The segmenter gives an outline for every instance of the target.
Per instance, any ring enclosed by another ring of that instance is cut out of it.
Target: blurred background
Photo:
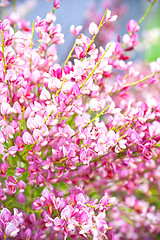
[[[150,2],[146,0],[80,0],[61,0],[60,3],[60,8],[57,10],[55,12],[57,18],[56,23],[60,23],[62,27],[62,33],[64,33],[65,43],[61,46],[58,47],[58,51],[59,61],[62,62],[64,61],[75,40],[73,36],[70,32],[70,27],[73,23],[75,26],[82,25],[83,27],[82,33],[88,34],[87,27],[92,20],[99,22],[104,14],[106,8],[110,9],[113,13],[118,15],[118,20],[114,23],[105,27],[102,31],[99,38],[96,43],[100,45],[105,45],[108,41],[112,40],[116,40],[117,36],[118,35],[122,36],[126,31],[126,27],[127,23],[130,19],[134,19],[138,22],[143,15],[144,15],[145,11],[149,6]],[[158,0],[145,20],[141,25],[141,30],[139,35],[141,39],[141,45],[137,48],[136,58],[140,58],[144,57],[147,58],[147,61],[153,61],[160,56],[160,43],[159,45],[160,37],[160,1]],[[38,16],[40,16],[43,20],[48,12],[52,11],[53,7],[53,0],[49,2],[45,0],[16,0],[16,11],[18,11],[22,18],[24,18],[31,22]],[[0,12],[1,20],[7,13],[7,9],[0,6]],[[8,8],[12,8],[12,2]],[[4,0],[0,0],[0,5]]]

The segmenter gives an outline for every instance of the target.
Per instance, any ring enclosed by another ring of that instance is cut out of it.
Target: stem
[[[75,42],[67,57],[67,58],[64,63],[63,67],[63,69],[65,65],[66,65],[70,58],[73,52],[76,45],[76,40]]]
[[[21,157],[27,153],[31,150],[32,150],[32,149],[36,144],[38,141],[37,139],[35,142],[35,143],[30,145],[29,149],[24,152],[23,153],[21,156]]]
[[[148,9],[146,11],[142,18],[139,20],[138,25],[140,25],[148,14],[153,6],[156,2],[158,0],[154,0],[150,5]],[[126,45],[124,42],[122,46],[124,48]],[[130,38],[133,34],[132,32],[130,35]]]
[[[142,82],[156,75],[157,74],[159,74],[158,73],[158,72],[147,76],[142,79],[139,80],[130,84],[126,85],[121,89],[116,91],[117,92],[111,93],[107,93],[111,95],[109,96],[114,96],[112,95],[122,92],[120,91],[124,91],[122,90],[127,87],[131,87],[137,85],[137,84]]]
[[[62,68],[62,70],[67,63],[71,57],[72,54],[76,45],[76,40],[75,42],[67,57],[67,59],[66,59]],[[55,97],[57,97],[61,90],[66,80],[66,78],[65,78],[62,83],[62,84],[57,92],[56,91]]]
[[[85,128],[91,123],[94,121],[104,113],[110,106],[109,104],[105,109],[104,109],[98,114],[88,123],[83,127]]]
[[[108,106],[104,109],[98,114],[89,122],[82,128],[85,129],[88,125],[94,121],[104,113],[110,106],[111,105]],[[78,134],[80,131],[78,131],[73,135],[72,134],[71,138]]]
[[[34,29],[34,27],[35,21],[33,19],[32,25],[32,29],[31,42],[31,50],[33,46],[33,36],[35,27]]]
[[[4,66],[5,76],[7,73],[7,67],[5,61],[4,48],[4,39],[3,32],[1,29],[1,35],[2,47],[3,61]],[[7,80],[7,84],[9,91],[10,98],[13,104],[12,94],[11,93],[11,89],[8,81]]]
[[[56,92],[55,97],[57,97],[61,90],[66,80],[66,78],[65,78],[62,83],[58,91]]]
[[[24,163],[27,163],[28,165],[28,161],[24,159],[23,158],[19,153],[18,151],[16,154],[20,160]]]
[[[22,117],[21,122],[20,131],[21,131],[23,127],[23,123],[24,115],[25,106],[23,106],[22,111]]]
[[[16,0],[13,0],[13,8],[16,13]]]
[[[98,29],[99,31],[102,25],[103,25],[104,19],[107,13],[108,9],[106,9],[105,14],[104,12],[103,18],[102,18],[100,23],[98,27]],[[91,45],[94,41],[94,40],[98,33],[94,35],[92,39],[85,52],[87,52],[89,49]]]
[[[133,84],[128,85],[131,87],[138,84],[139,83],[140,83],[148,79],[149,78],[153,77],[155,74],[150,74],[152,75],[147,76],[142,79],[132,83]]]
[[[1,30],[1,36],[2,46],[3,60],[4,66],[5,74],[6,76],[7,72],[5,61],[4,50],[4,43],[3,30]]]
[[[88,80],[93,74],[96,69],[102,60],[106,53],[109,49],[112,43],[111,41],[109,45],[107,48],[104,52],[102,56],[97,63],[91,72],[83,83],[80,87],[80,89],[83,87]]]
[[[48,115],[44,121],[44,125],[45,124],[53,112],[53,109]]]
[[[35,21],[33,19],[32,26],[32,31],[31,40],[31,44],[30,48],[32,49],[33,45],[33,40],[34,30],[35,28],[34,27]],[[30,72],[32,70],[31,65],[32,67],[32,57],[30,57]]]
[[[138,25],[140,25],[148,14],[153,6],[156,2],[158,0],[154,0],[150,5],[148,9],[146,11],[142,18],[139,20]]]

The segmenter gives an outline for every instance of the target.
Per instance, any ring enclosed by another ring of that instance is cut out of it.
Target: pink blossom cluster
[[[97,10],[97,6],[99,6],[97,2],[95,2],[89,5],[89,7],[86,13],[86,24],[85,26],[87,30],[91,22],[93,22],[97,24],[97,25],[100,23],[103,16],[103,13],[106,9],[111,9],[112,11],[112,15],[114,16],[109,16],[111,13],[111,11],[109,10],[107,14],[108,16],[107,21],[103,23],[103,25],[100,30],[95,40],[95,42],[97,45],[98,46],[105,46],[106,44],[106,42],[116,39],[117,35],[118,30],[119,32],[119,25],[114,23],[115,19],[115,16],[117,16],[119,21],[120,20],[121,20],[123,16],[127,13],[128,9],[127,3],[126,5],[123,0],[116,0],[112,1],[108,0],[103,0],[101,5],[102,5],[98,12]]]
[[[99,24],[93,21],[89,26],[90,38],[81,32],[83,27],[71,25],[70,31],[75,37],[75,43],[62,67],[58,62],[57,45],[64,43],[64,37],[61,31],[61,25],[56,23],[56,17],[53,12],[47,13],[45,19],[37,17],[31,28],[27,21],[13,18],[13,14],[0,21],[1,44],[0,51],[0,173],[1,177],[0,190],[0,239],[87,239],[99,240],[104,239],[122,239],[135,240],[144,239],[151,240],[159,237],[160,229],[160,207],[159,203],[160,179],[160,136],[160,99],[159,95],[160,59],[147,66],[131,61],[129,53],[139,44],[138,33],[141,24],[132,19],[127,23],[127,33],[116,41],[106,43],[105,47],[96,47],[95,39],[104,23],[116,21],[117,16],[107,9]],[[59,1],[54,1],[54,8],[59,8]],[[33,35],[37,35],[37,41],[33,40]]]

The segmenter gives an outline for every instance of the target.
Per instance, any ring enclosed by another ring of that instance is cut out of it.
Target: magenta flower
[[[4,234],[1,228],[0,229],[0,239],[4,240]]]
[[[60,7],[60,1],[58,0],[54,0],[53,3],[53,7],[57,9]]]
[[[3,189],[0,189],[0,199],[1,201],[5,201],[7,198]]]
[[[20,180],[17,184],[17,188],[21,189],[20,190],[20,193],[24,192],[24,188],[26,188],[26,183],[22,180]]]
[[[18,193],[17,196],[17,200],[18,204],[24,204],[26,202],[26,198],[24,194],[22,193]]]
[[[1,219],[5,222],[10,222],[12,218],[11,215],[10,211],[6,208],[3,208],[1,211],[1,215],[0,213]]]
[[[15,176],[16,175],[17,176],[21,176],[25,171],[25,169],[17,167],[16,170]]]
[[[0,172],[2,177],[6,177],[6,173],[9,166],[5,161],[1,163],[0,166]]]
[[[22,138],[18,136],[15,138],[15,143],[18,148],[19,151],[23,151],[24,149],[24,143]]]

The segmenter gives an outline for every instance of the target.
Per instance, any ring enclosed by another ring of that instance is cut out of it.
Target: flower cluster
[[[103,0],[101,5],[104,12],[107,9],[112,9],[112,12],[113,16],[111,16],[111,11],[108,11],[107,14],[107,21],[103,23],[103,25],[100,30],[98,35],[96,37],[95,42],[97,46],[105,46],[108,41],[115,40],[117,37],[117,32],[120,30],[118,25],[116,21],[116,25],[114,22],[116,20],[116,16],[118,16],[118,20],[121,20],[122,16],[127,13],[128,9],[128,8],[127,4],[123,3],[125,2],[121,0],[108,1],[110,0]],[[98,26],[100,22],[103,17],[103,15],[102,11],[97,11],[97,8],[96,3],[93,3],[89,5],[89,8],[86,13],[86,22],[85,27],[87,31],[91,22],[95,22]]]
[[[160,114],[159,95],[160,59],[146,67],[142,64],[133,63],[130,59],[130,53],[139,43],[138,35],[141,19],[139,23],[132,19],[127,23],[127,33],[116,41],[107,43],[105,47],[97,47],[95,40],[102,26],[107,23],[111,24],[118,18],[107,9],[99,24],[91,21],[89,28],[90,38],[81,32],[83,27],[71,25],[70,31],[75,37],[75,42],[63,65],[58,64],[57,45],[64,44],[64,37],[62,33],[60,24],[56,24],[56,18],[54,11],[47,14],[44,20],[37,16],[31,27],[27,21],[14,18],[12,14],[0,22],[1,39],[0,56],[0,173],[1,177],[0,190],[1,209],[0,214],[0,239],[6,239],[63,239],[114,239],[131,239],[135,240],[144,239],[152,239],[160,233],[159,219],[160,215],[159,195],[160,157]],[[59,8],[59,1],[53,1],[54,10]],[[37,40],[33,42],[33,36],[36,32]],[[154,4],[156,0],[149,6],[149,10]]]

